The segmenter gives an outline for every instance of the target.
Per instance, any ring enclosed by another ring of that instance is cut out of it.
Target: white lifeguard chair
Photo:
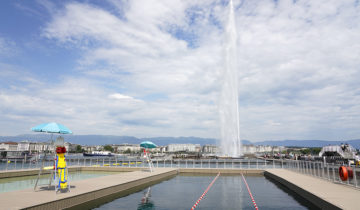
[[[154,172],[153,171],[154,166],[150,156],[150,152],[145,149],[147,148],[144,148],[143,151],[143,156],[146,161],[148,164],[150,172]]]
[[[43,174],[44,170],[51,170],[50,176],[49,179],[48,189],[50,189],[53,178],[54,180],[55,193],[56,193],[61,190],[60,189],[58,185],[55,183],[60,183],[59,177],[58,177],[57,173],[58,169],[57,158],[56,148],[59,147],[64,147],[64,138],[60,136],[55,140],[55,143],[52,139],[51,142],[47,147],[44,154],[42,161],[41,167],[40,167],[37,179],[34,187],[34,191],[36,191],[40,177]],[[44,167],[44,163],[46,160],[47,153],[50,151],[50,157],[53,157],[54,165],[52,166]],[[68,192],[70,192],[70,185],[66,175],[67,188]],[[64,171],[68,176],[69,172],[68,174],[68,168],[69,167],[65,166]],[[53,147],[51,148],[49,150],[49,147]]]

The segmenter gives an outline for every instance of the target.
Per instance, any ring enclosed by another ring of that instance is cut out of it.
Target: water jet
[[[234,9],[232,0],[230,0],[229,5],[229,15],[225,33],[226,35],[224,49],[225,47],[225,61],[223,77],[222,84],[222,88],[220,96],[219,109],[221,129],[221,138],[218,144],[220,148],[220,156],[233,157],[237,157],[241,156],[240,128],[239,127],[239,112],[238,89],[238,81],[236,56],[237,54],[237,35],[235,21]]]

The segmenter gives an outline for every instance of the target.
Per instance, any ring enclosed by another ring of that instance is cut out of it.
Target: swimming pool
[[[161,210],[170,209],[190,209],[208,186],[216,175],[180,174],[173,178],[143,189],[129,195],[115,199],[105,204],[99,204],[95,209],[101,210],[120,209],[157,209]],[[236,175],[220,175],[212,187],[198,205],[197,209],[254,209],[254,207],[246,187],[241,177]],[[245,176],[259,209],[289,209],[296,210],[314,208],[303,199],[269,180],[263,176]]]

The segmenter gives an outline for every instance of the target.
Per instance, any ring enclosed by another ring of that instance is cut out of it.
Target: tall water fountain
[[[220,98],[219,107],[221,130],[221,138],[218,146],[220,146],[220,155],[224,156],[233,157],[239,157],[241,154],[240,129],[239,128],[239,115],[238,92],[238,85],[237,64],[236,60],[237,50],[237,37],[235,21],[233,4],[232,0],[230,0],[229,7],[229,15],[228,22],[226,28],[225,53],[225,67],[223,75],[223,81],[221,94]]]

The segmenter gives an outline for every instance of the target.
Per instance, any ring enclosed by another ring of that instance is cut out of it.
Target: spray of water
[[[234,157],[239,157],[241,154],[240,129],[239,128],[239,116],[238,93],[238,85],[237,64],[236,60],[237,48],[237,37],[235,21],[233,4],[232,0],[230,0],[229,7],[229,15],[228,22],[226,28],[225,53],[225,67],[224,69],[222,89],[220,98],[219,107],[221,130],[221,139],[219,143],[221,155],[225,156]]]

